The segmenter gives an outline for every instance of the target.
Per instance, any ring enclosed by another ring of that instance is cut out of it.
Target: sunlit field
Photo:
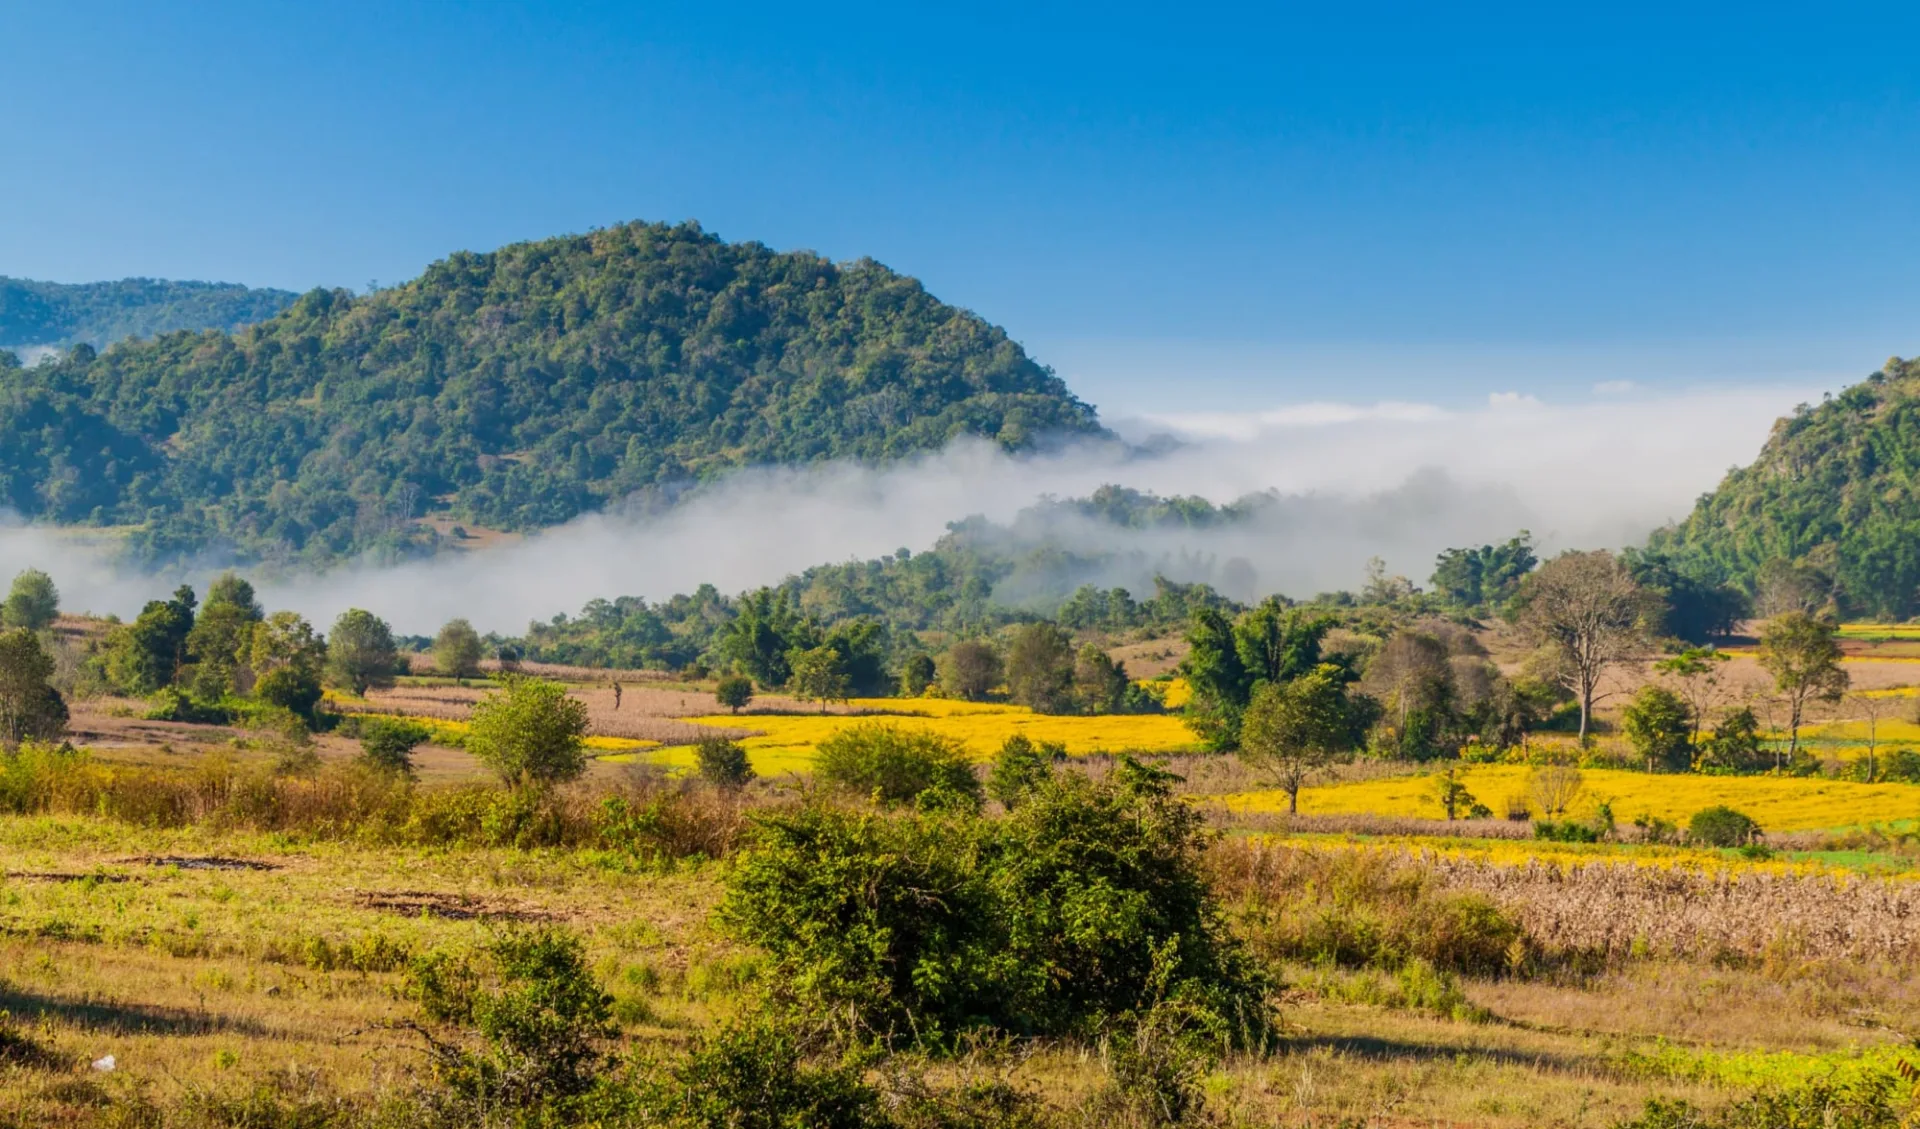
[[[1767,831],[1821,830],[1920,818],[1920,785],[1893,783],[1866,784],[1818,778],[1657,774],[1591,768],[1582,772],[1584,787],[1572,810],[1585,815],[1602,802],[1611,804],[1615,819],[1623,824],[1645,815],[1682,825],[1701,809],[1717,805],[1731,806],[1751,816]],[[1303,814],[1371,814],[1435,819],[1444,817],[1430,776],[1403,776],[1302,789],[1299,806]],[[1526,797],[1530,768],[1512,765],[1463,766],[1456,774],[1478,801],[1499,813],[1508,797]],[[1285,812],[1287,797],[1280,791],[1259,791],[1220,798],[1231,810],[1251,812]]]

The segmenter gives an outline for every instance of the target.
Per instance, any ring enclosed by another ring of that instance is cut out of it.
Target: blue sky
[[[402,281],[445,253],[634,219],[696,219],[725,237],[883,260],[1005,327],[1109,412],[1210,409],[1316,399],[1476,402],[1499,390],[1586,397],[1596,383],[1841,382],[1920,346],[1920,272],[1911,267],[1920,221],[1920,73],[1904,61],[1920,16],[1907,7],[1318,5],[1298,7],[969,5],[33,4],[0,0],[0,273],[70,281],[143,274],[294,287]]]

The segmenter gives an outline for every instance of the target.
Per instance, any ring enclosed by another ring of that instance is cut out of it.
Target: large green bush
[[[1735,847],[1751,842],[1762,833],[1757,822],[1747,815],[1724,805],[1717,805],[1697,812],[1689,822],[1689,837],[1696,842],[1713,847]]]
[[[1158,775],[1127,762],[1107,782],[1066,775],[1041,785],[1007,820],[985,821],[957,815],[877,814],[819,805],[762,818],[756,844],[738,859],[720,915],[732,934],[767,951],[788,1000],[823,1019],[883,1039],[940,1043],[969,1028],[1039,1035],[1088,1034],[1145,1002],[1159,948],[1168,994],[1222,1017],[1237,1032],[1265,1031],[1264,979],[1229,934],[1199,871],[1206,833],[1198,813],[1172,797]]]
[[[925,730],[910,729],[879,722],[866,722],[837,731],[817,745],[814,778],[826,787],[892,804],[910,803],[923,792],[938,787],[978,802],[982,789],[963,748],[957,741]]]

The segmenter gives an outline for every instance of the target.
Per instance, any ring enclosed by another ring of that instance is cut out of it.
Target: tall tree
[[[64,701],[49,681],[55,669],[53,660],[46,654],[33,630],[17,626],[0,633],[0,742],[8,748],[17,747],[23,739],[54,740],[64,732],[68,719],[68,710]]]
[[[1611,667],[1644,651],[1648,644],[1645,626],[1647,595],[1613,554],[1602,550],[1564,552],[1527,577],[1516,596],[1518,625],[1537,644],[1547,649],[1552,659],[1551,674],[1574,694],[1580,705],[1580,742],[1588,742],[1594,705],[1601,695],[1601,680]]]
[[[850,697],[852,681],[844,658],[839,650],[830,645],[822,645],[794,653],[789,660],[789,691],[801,701],[818,701],[823,714],[831,701],[846,701]]]
[[[59,600],[58,591],[49,575],[37,569],[27,569],[18,574],[14,579],[4,605],[0,610],[0,620],[8,627],[43,630],[52,625],[58,613]]]
[[[957,642],[943,655],[939,664],[942,688],[950,695],[972,701],[982,700],[1000,683],[1002,671],[1000,656],[989,640],[971,639]]]
[[[1674,692],[1656,684],[1644,685],[1623,712],[1622,728],[1638,754],[1645,759],[1650,774],[1660,765],[1683,771],[1691,768],[1692,738],[1698,727],[1686,703]]]
[[[480,664],[484,652],[481,638],[467,619],[456,618],[447,622],[437,634],[433,647],[435,667],[442,675],[462,680],[479,676]]]
[[[1721,669],[1732,657],[1710,645],[1702,647],[1689,647],[1654,664],[1654,670],[1672,679],[1678,688],[1678,694],[1686,704],[1691,721],[1688,744],[1691,748],[1699,745],[1699,734],[1707,716],[1721,697]]]
[[[1288,795],[1290,813],[1296,813],[1300,788],[1354,747],[1353,721],[1348,702],[1344,672],[1337,666],[1326,664],[1285,684],[1264,682],[1252,697],[1241,727],[1239,757],[1251,767],[1270,776]]]
[[[339,616],[327,640],[326,674],[337,685],[349,689],[356,695],[363,695],[373,686],[390,684],[399,664],[398,650],[389,627],[384,620],[363,609],[350,609]]]
[[[1194,610],[1186,638],[1190,649],[1180,668],[1191,690],[1186,712],[1186,722],[1212,751],[1228,751],[1238,744],[1241,717],[1247,702],[1251,682],[1240,655],[1232,625],[1223,612],[1210,606]]]
[[[1017,703],[1028,706],[1037,712],[1050,714],[1066,712],[1073,707],[1075,658],[1070,639],[1063,630],[1049,622],[1041,621],[1022,626],[1015,633],[1008,649],[1005,672],[1010,696]]]
[[[1838,702],[1844,694],[1851,680],[1841,664],[1842,653],[1835,624],[1802,611],[1787,611],[1768,620],[1761,633],[1759,663],[1771,676],[1788,709],[1789,744],[1787,754],[1790,759],[1798,752],[1798,732],[1803,723],[1806,705],[1815,701]]]
[[[585,703],[567,695],[565,688],[555,682],[514,676],[501,691],[488,694],[472,710],[466,741],[466,749],[510,786],[519,789],[544,790],[579,777],[587,767],[584,741],[589,720]]]

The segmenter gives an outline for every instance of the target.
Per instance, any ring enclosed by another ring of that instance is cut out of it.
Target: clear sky
[[[1465,403],[1504,389],[1587,396],[1595,384],[1856,378],[1889,354],[1919,352],[1920,72],[1909,60],[1920,8],[1810,5],[1275,5],[430,4],[0,3],[0,274],[68,281],[143,275],[300,287],[403,281],[443,254],[633,219],[696,220],[725,237],[884,261],[1000,324],[1110,412],[1393,397]]]

